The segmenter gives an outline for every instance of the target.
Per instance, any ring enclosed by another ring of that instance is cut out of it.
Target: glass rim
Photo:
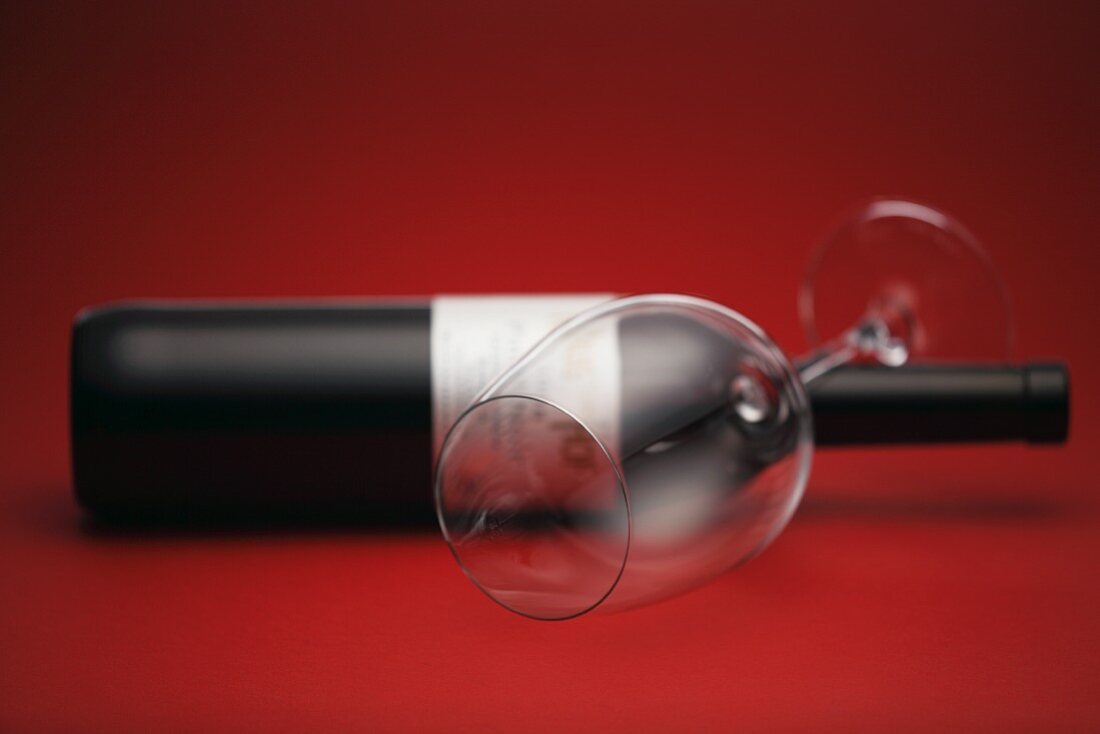
[[[633,515],[630,503],[630,498],[622,467],[601,438],[582,420],[571,411],[548,399],[523,393],[513,393],[475,399],[458,417],[445,436],[433,472],[433,502],[439,526],[450,551],[466,577],[491,600],[509,611],[531,619],[542,621],[565,621],[582,616],[601,606],[611,595],[617,587],[627,567],[633,532]],[[615,575],[604,592],[593,602],[576,611],[560,616],[548,616],[538,615],[506,603],[479,581],[476,575],[465,562],[451,538],[443,512],[442,491],[442,472],[448,452],[453,448],[451,440],[458,428],[478,410],[504,400],[527,400],[543,405],[557,411],[576,424],[598,447],[607,463],[614,473],[615,483],[625,511],[626,533],[621,559],[617,563]]]

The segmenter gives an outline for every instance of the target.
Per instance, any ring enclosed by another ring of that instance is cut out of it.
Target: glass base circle
[[[813,256],[799,294],[800,318],[812,349],[867,325],[883,326],[905,346],[903,361],[1004,361],[1012,357],[1013,327],[1008,294],[990,259],[978,240],[952,216],[922,203],[898,198],[876,198],[851,209],[822,241]]]

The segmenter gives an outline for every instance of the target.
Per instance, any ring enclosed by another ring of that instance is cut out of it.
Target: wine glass
[[[596,609],[619,610],[677,594],[711,579],[759,553],[785,527],[801,499],[813,460],[813,423],[806,385],[845,363],[868,360],[894,367],[916,358],[1004,356],[1010,343],[1007,301],[976,240],[950,218],[924,205],[897,199],[876,199],[857,208],[822,242],[799,300],[808,334],[816,349],[795,366],[761,329],[739,313],[711,301],[679,295],[636,295],[597,305],[559,326],[475,398],[446,435],[436,466],[434,489],[439,526],[462,569],[488,597],[516,613],[543,620],[569,619]],[[976,336],[966,312],[953,310],[970,291],[966,303],[979,306],[989,332]],[[840,334],[821,343],[818,333]]]

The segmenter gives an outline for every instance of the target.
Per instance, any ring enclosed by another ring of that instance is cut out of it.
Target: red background
[[[407,3],[351,9],[205,4],[5,4],[0,21],[3,108],[0,117],[0,730],[512,730],[1076,728],[1100,727],[1100,652],[1097,493],[1100,363],[1096,332],[1100,167],[1100,60],[1095,3],[773,3],[771,8],[717,3]],[[906,194],[942,205],[981,235],[1002,269],[1018,310],[1019,358],[1059,356],[1070,361],[1075,387],[1072,438],[1067,448],[981,447],[820,454],[805,507],[769,552],[702,590],[648,609],[557,624],[530,623],[489,603],[462,577],[441,540],[430,534],[284,531],[121,535],[87,529],[69,495],[66,398],[68,325],[79,307],[119,297],[290,296],[515,291],[680,291],[717,299],[751,315],[791,351],[801,350],[794,291],[813,242],[836,211],[872,193]]]

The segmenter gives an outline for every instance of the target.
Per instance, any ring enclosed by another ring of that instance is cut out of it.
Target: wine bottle
[[[561,322],[611,295],[446,297],[421,300],[257,303],[140,302],[100,306],[78,314],[72,332],[71,401],[73,484],[77,501],[92,514],[116,519],[181,521],[215,518],[431,521],[431,469],[446,432],[481,388]],[[1061,364],[1016,366],[846,367],[813,382],[810,389],[818,445],[1003,440],[1064,441],[1068,422],[1068,380]],[[644,409],[645,390],[679,375],[678,351],[670,348],[643,360],[619,358],[646,345],[657,331],[671,344],[677,336],[657,316],[621,320],[613,331],[565,355],[554,369],[581,374],[573,399],[620,402]],[[627,444],[636,439],[625,429],[615,438]],[[622,364],[644,365],[625,371]]]

